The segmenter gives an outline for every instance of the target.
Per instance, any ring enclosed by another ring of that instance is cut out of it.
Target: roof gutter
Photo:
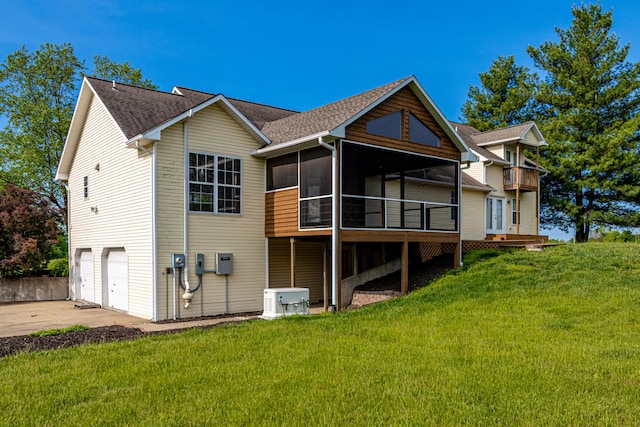
[[[270,153],[294,146],[300,144],[304,142],[309,142],[315,139],[319,140],[323,137],[331,135],[329,131],[324,131],[308,136],[306,136],[282,143],[275,144],[271,143],[271,144],[265,147],[255,150],[251,154],[255,156],[262,156],[266,157]]]

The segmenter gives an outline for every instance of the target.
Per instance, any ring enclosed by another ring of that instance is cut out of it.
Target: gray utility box
[[[233,253],[216,253],[216,274],[222,275],[225,274],[233,274]]]
[[[172,253],[172,267],[175,268],[184,268],[185,266],[185,262],[186,262],[184,254],[178,254],[174,253],[173,255]]]

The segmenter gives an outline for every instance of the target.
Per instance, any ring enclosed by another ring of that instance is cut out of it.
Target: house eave
[[[223,109],[238,121],[241,125],[246,130],[258,141],[264,144],[269,144],[269,139],[259,130],[238,110],[222,95],[216,95],[210,99],[172,118],[159,125],[140,134],[128,139],[124,144],[128,146],[137,141],[159,141],[161,136],[161,131],[175,124],[191,117],[199,111],[219,102]]]
[[[338,136],[333,135],[328,131],[323,131],[315,134],[306,136],[282,143],[275,144],[271,144],[256,150],[251,153],[252,156],[264,158],[276,155],[289,153],[305,146],[305,143],[313,144],[317,144],[318,138],[332,136],[338,139]]]

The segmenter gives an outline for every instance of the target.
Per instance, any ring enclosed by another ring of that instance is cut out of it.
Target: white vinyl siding
[[[189,245],[187,261],[189,265],[189,280],[193,288],[197,283],[195,272],[195,253],[205,254],[205,269],[214,270],[216,253],[234,253],[234,273],[228,276],[228,301],[229,313],[261,310],[266,279],[264,230],[265,222],[264,188],[265,160],[252,157],[250,153],[260,146],[240,125],[218,106],[213,105],[195,114],[187,123],[188,151],[210,153],[242,159],[242,215],[212,215],[197,213],[188,213]],[[173,288],[171,276],[163,276],[166,268],[170,266],[171,253],[184,253],[183,229],[184,191],[183,122],[163,130],[158,147],[158,205],[157,210],[158,226],[158,262],[160,283],[158,313],[160,318],[173,317]],[[179,308],[181,318],[225,313],[225,276],[207,273],[203,277],[202,289],[195,292],[190,309]],[[178,296],[178,304],[182,306],[181,291]]]
[[[147,155],[124,145],[124,137],[97,98],[93,96],[69,174],[70,202],[70,228],[71,254],[76,254],[76,248],[92,249],[94,256],[95,302],[102,303],[106,287],[106,272],[103,272],[102,255],[110,248],[118,247],[126,250],[129,259],[128,284],[129,314],[150,319],[153,313],[152,300],[153,285],[152,279],[151,182],[151,158]],[[84,197],[84,176],[91,185],[89,197]],[[79,260],[74,260],[72,266],[76,266]]]
[[[473,178],[480,183],[484,183],[484,175],[483,171],[486,166],[481,162],[475,162],[470,164],[469,168],[462,169],[462,173],[467,175]]]
[[[462,240],[483,240],[485,237],[485,192],[467,189],[462,189],[462,211],[461,234]]]

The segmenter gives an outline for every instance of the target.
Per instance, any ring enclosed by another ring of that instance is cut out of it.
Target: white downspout
[[[153,306],[152,311],[152,321],[158,321],[158,284],[157,273],[158,269],[157,250],[157,231],[156,208],[157,193],[156,188],[156,170],[157,164],[156,159],[157,149],[157,145],[154,141],[153,149],[150,150],[140,145],[138,140],[135,144],[136,148],[148,154],[151,158],[152,165],[151,168],[151,193],[152,231],[152,302]]]
[[[336,214],[337,212],[337,186],[336,168],[337,158],[337,149],[333,146],[324,142],[323,137],[319,137],[318,140],[319,145],[331,151],[332,163],[332,233],[332,272],[331,276],[332,290],[332,311],[336,313],[338,300],[337,297],[337,275],[338,253],[338,219]]]
[[[189,280],[188,243],[188,211],[189,203],[188,199],[189,189],[189,170],[188,147],[188,134],[187,123],[193,114],[193,110],[190,108],[188,118],[183,121],[183,147],[184,169],[184,188],[183,192],[184,196],[183,217],[184,249],[183,249],[185,260],[184,274],[185,280],[185,290],[183,297],[185,303],[184,308],[189,308],[192,296]]]
[[[457,220],[458,224],[459,242],[459,266],[463,266],[463,250],[462,231],[463,229],[462,212],[463,205],[462,200],[462,167],[458,167],[458,199]],[[467,162],[467,166],[469,167],[469,162]]]
[[[71,239],[71,235],[70,204],[70,190],[67,182],[61,181],[62,184],[66,190],[67,196],[66,210],[67,212],[67,246],[68,268],[68,294],[66,300],[71,300],[72,273],[73,270],[75,277],[75,272],[72,268]]]

